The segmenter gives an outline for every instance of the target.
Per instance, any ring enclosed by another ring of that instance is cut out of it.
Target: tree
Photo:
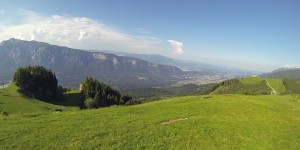
[[[56,78],[55,74],[41,66],[27,66],[29,67],[19,68],[14,75],[13,81],[17,87],[18,86],[20,88],[20,92],[26,95],[31,97],[35,97],[41,99],[46,99],[46,100],[50,99],[54,99],[58,98],[59,92],[57,89],[57,84],[58,82]]]
[[[128,101],[132,100],[132,96],[129,96],[128,94],[123,96],[121,97],[123,98],[121,98],[123,102],[123,104],[126,104]]]
[[[85,81],[82,83],[81,94],[83,95],[84,99],[84,104],[89,104],[93,101],[90,99],[94,99],[92,100],[97,101],[97,103],[93,103],[93,108],[103,107],[114,105],[118,105],[121,104],[120,98],[121,100],[121,95],[118,90],[112,88],[108,85],[97,80],[92,78],[93,77],[87,77]],[[85,106],[86,108],[90,108],[86,105]],[[96,106],[94,107],[94,104],[98,106]]]

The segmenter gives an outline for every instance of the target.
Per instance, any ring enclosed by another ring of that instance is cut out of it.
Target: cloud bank
[[[104,24],[100,22],[89,18],[83,17],[74,17],[66,15],[59,15],[45,16],[34,12],[23,10],[21,10],[14,14],[14,18],[19,18],[20,21],[16,22],[12,22],[11,20],[7,20],[2,19],[0,22],[0,41],[6,40],[10,38],[15,38],[25,40],[33,40],[45,42],[52,44],[62,45],[74,48],[87,49],[99,49],[120,50],[128,50],[136,52],[142,51],[143,52],[152,51],[156,50],[158,45],[162,43],[162,41],[156,37],[136,35],[128,34],[121,31],[117,29]]]
[[[172,45],[175,50],[174,53],[178,55],[185,53],[183,51],[183,44],[184,43],[173,40],[168,40],[168,42]]]

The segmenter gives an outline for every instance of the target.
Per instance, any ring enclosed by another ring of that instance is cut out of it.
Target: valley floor
[[[232,95],[215,95],[210,98],[203,98],[199,96],[178,97],[134,106],[116,106],[95,110],[74,111],[62,113],[50,114],[18,114],[0,117],[0,149],[300,149],[300,103],[288,96],[254,96]]]

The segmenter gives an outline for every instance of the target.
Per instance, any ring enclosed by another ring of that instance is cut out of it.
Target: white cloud
[[[174,53],[178,55],[185,53],[183,51],[183,44],[184,43],[173,40],[168,40],[168,42],[172,45],[175,50]]]
[[[287,68],[300,68],[300,64],[288,64],[284,66]]]
[[[147,52],[155,51],[159,45],[163,42],[155,37],[134,35],[125,33],[117,29],[101,23],[101,22],[84,17],[74,17],[66,15],[60,15],[46,16],[30,11],[24,10],[20,10],[15,13],[16,18],[20,18],[18,23],[11,23],[0,26],[0,40],[6,40],[10,38],[16,38],[24,40],[33,40],[45,42],[52,44],[62,45],[74,48],[89,49],[103,49],[132,51],[136,52],[140,51]]]

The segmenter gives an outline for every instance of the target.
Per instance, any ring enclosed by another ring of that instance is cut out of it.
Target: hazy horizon
[[[249,70],[261,71],[265,72],[284,67],[300,67],[298,55],[300,32],[299,27],[300,1],[281,1],[277,0],[271,1],[238,1],[232,0],[226,1],[174,1],[170,2],[158,1],[139,1],[135,0],[129,1],[86,1],[80,0],[72,2],[64,0],[55,2],[32,0],[25,1],[17,0],[1,1],[0,22],[0,41],[7,40],[13,38],[39,41],[57,45],[80,49],[107,50],[146,54],[159,54],[171,58],[195,61],[218,65],[222,65]]]

